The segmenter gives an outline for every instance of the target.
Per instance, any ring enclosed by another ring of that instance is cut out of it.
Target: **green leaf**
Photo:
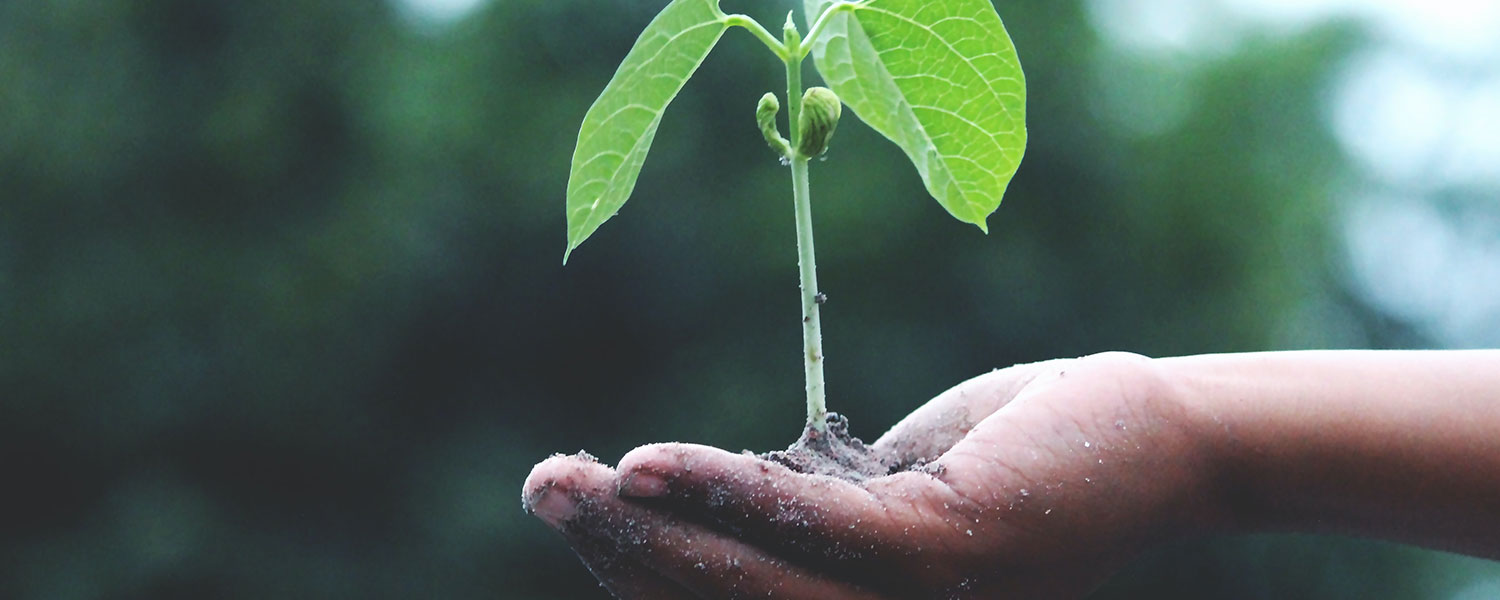
[[[630,196],[665,109],[709,53],[729,25],[716,0],[673,0],[643,31],[609,83],[584,116],[573,158],[567,192],[568,247],[563,260],[565,264],[570,253],[622,207]]]
[[[985,219],[998,208],[1007,185],[1018,167],[1025,149],[1025,83],[1017,55],[999,17],[989,0],[873,0],[834,15],[813,44],[812,55],[826,82],[863,121],[901,147],[919,171],[930,194],[955,217],[987,231]],[[803,0],[810,20],[836,2],[829,0]]]

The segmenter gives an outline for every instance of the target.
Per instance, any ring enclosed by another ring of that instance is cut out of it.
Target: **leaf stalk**
[[[868,3],[868,0],[859,2],[839,2],[828,7],[815,21],[810,28],[805,38],[805,42],[795,54],[799,59],[805,58],[812,48],[813,44],[834,16],[839,13],[854,10]]]
[[[724,16],[724,22],[729,26],[737,26],[745,29],[758,39],[780,59],[786,61],[791,58],[787,47],[777,39],[757,21],[746,15],[738,14]]]

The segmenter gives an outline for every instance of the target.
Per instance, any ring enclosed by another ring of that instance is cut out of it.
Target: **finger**
[[[655,571],[645,564],[626,555],[610,544],[586,535],[582,536],[566,535],[576,552],[587,568],[614,597],[623,600],[701,600],[704,596],[690,591],[670,578]]]
[[[1045,370],[1060,369],[1064,361],[1047,361],[1014,366],[998,370],[967,380],[935,397],[900,421],[870,446],[875,452],[896,458],[898,468],[935,460],[961,440],[980,422],[1013,399],[1031,381]]]
[[[729,598],[746,597],[859,599],[875,597],[853,586],[814,573],[700,525],[686,522],[668,513],[618,498],[614,473],[606,467],[586,459],[563,457],[538,466],[533,473],[537,481],[528,480],[528,505],[540,517],[557,527],[594,572],[617,596],[624,598]]]
[[[626,600],[643,599],[686,600],[700,598],[681,585],[621,551],[617,545],[577,524],[580,504],[594,503],[602,488],[609,488],[614,477],[613,472],[586,455],[555,456],[535,466],[523,487],[523,507],[561,533],[588,569],[613,596]]]
[[[625,557],[646,565],[701,598],[867,599],[877,597],[873,593],[773,555],[759,548],[704,526],[687,521],[668,511],[609,495],[580,512],[577,530],[599,538],[595,541],[615,548]]]
[[[696,514],[722,525],[746,540],[794,560],[847,573],[848,563],[877,563],[921,552],[921,539],[930,539],[931,529],[945,527],[943,515],[924,513],[931,506],[955,506],[963,502],[944,483],[924,473],[904,473],[868,481],[865,487],[830,477],[798,474],[780,465],[746,455],[729,453],[715,448],[686,444],[659,444],[636,449],[622,459],[619,473],[623,497],[655,498],[689,514]]]

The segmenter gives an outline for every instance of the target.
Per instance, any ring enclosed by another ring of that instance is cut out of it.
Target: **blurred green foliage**
[[[578,120],[660,2],[500,0],[450,27],[413,23],[390,5],[360,1],[59,0],[0,3],[0,443],[5,491],[0,520],[0,598],[603,598],[558,538],[519,510],[519,485],[533,463],[553,451],[586,448],[610,461],[638,443],[674,439],[764,450],[791,442],[802,421],[794,240],[786,179],[754,128],[754,100],[779,82],[779,68],[749,36],[731,34],[667,114],[631,205],[563,270],[563,190]],[[1313,29],[1292,38],[1253,40],[1219,56],[1168,59],[1121,53],[1096,37],[1079,2],[1031,1],[1001,7],[1029,77],[1031,149],[987,237],[952,219],[930,200],[900,151],[851,119],[814,175],[832,409],[851,415],[858,433],[870,439],[925,399],[965,378],[1004,364],[1115,349],[1162,354],[1315,346],[1423,344],[1345,291],[1329,258],[1329,189],[1345,169],[1319,108],[1326,79],[1361,36],[1342,28]],[[1350,540],[1267,537],[1209,541],[1161,550],[1125,575],[1100,598],[1431,598],[1459,589],[1490,564]],[[777,23],[784,5],[725,0],[725,8]]]

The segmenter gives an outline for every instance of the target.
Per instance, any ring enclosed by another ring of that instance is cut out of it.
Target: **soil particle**
[[[941,474],[926,470],[926,465],[934,461],[963,439],[975,427],[975,420],[967,408],[960,405],[940,409],[934,414],[925,414],[923,420],[930,422],[922,435],[901,434],[901,424],[891,431],[898,433],[884,449],[891,455],[902,461],[892,469],[892,473],[911,470],[927,472],[936,476]]]
[[[947,469],[943,465],[935,463],[929,463],[924,461],[920,461],[913,464],[910,470],[926,473],[940,479],[945,475]]]
[[[826,418],[826,431],[820,432],[810,427],[805,428],[801,437],[784,451],[775,451],[759,455],[763,459],[781,464],[800,473],[826,475],[858,483],[873,478],[887,475],[909,465],[900,465],[891,457],[883,456],[868,447],[859,439],[849,435],[847,418],[837,413],[829,412]]]

